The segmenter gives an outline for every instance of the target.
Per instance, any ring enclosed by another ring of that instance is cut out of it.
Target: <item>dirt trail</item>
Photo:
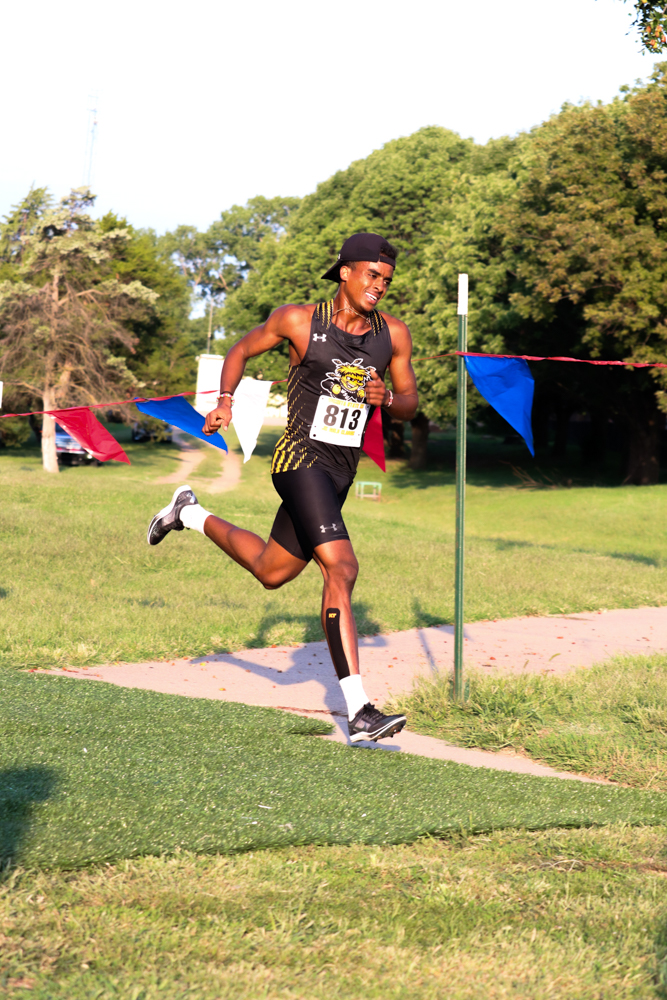
[[[173,440],[180,448],[179,464],[176,471],[155,481],[160,484],[178,485],[189,481],[207,454],[207,449],[215,446],[202,442],[202,447],[198,447],[192,443],[188,436],[174,427]],[[206,482],[206,491],[214,494],[226,492],[233,489],[240,483],[242,463],[238,454],[231,449],[227,454],[215,448],[216,453],[220,456],[222,467],[219,475]]]

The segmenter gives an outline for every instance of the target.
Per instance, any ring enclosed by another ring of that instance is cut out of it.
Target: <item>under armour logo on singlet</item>
[[[326,531],[330,528],[335,531],[337,528],[337,524],[334,523],[330,526],[325,527],[324,525],[319,526],[322,533],[326,533]]]
[[[313,339],[316,343],[318,340],[322,342],[326,342],[327,338],[327,334],[317,335],[319,334],[315,334],[313,335]]]

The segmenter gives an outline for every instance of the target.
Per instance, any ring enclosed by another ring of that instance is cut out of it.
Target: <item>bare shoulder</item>
[[[275,309],[272,313],[267,322],[277,333],[288,338],[293,335],[297,335],[305,329],[309,330],[315,306],[314,304],[306,304],[302,305],[286,304]]]
[[[380,314],[388,326],[392,342],[394,353],[408,351],[408,355],[411,350],[412,342],[410,332],[408,326],[403,321],[383,312]]]

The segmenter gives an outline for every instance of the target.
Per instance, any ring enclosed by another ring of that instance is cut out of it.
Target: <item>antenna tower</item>
[[[94,148],[95,144],[98,121],[98,113],[97,109],[98,97],[90,95],[89,97],[88,120],[86,130],[86,141],[84,159],[83,186],[91,187],[92,181]]]

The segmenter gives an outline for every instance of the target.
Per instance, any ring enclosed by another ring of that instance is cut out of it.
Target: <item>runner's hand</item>
[[[371,376],[371,381],[366,383],[365,392],[366,402],[371,405],[378,406],[384,405],[388,398],[388,393],[384,381],[378,376],[376,371],[372,371]]]
[[[208,413],[206,419],[203,430],[205,434],[210,435],[218,431],[222,426],[222,430],[226,431],[232,418],[232,410],[231,403],[225,402]]]

